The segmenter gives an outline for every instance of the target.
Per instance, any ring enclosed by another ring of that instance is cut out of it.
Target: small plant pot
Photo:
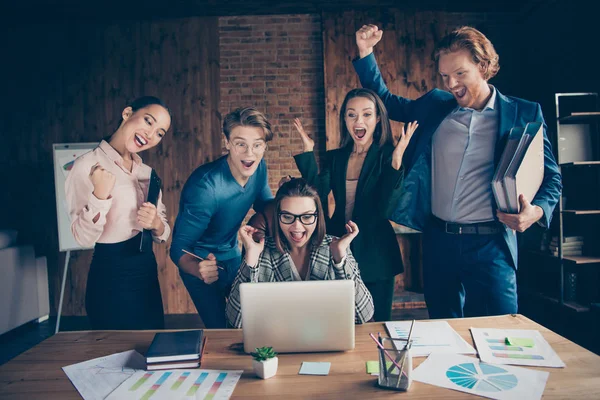
[[[263,379],[267,379],[272,377],[276,375],[277,370],[278,366],[278,357],[274,357],[264,361],[259,361],[253,360],[253,369],[257,376]]]

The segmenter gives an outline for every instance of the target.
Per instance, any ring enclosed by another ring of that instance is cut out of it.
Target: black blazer
[[[400,198],[404,170],[402,166],[398,171],[391,167],[391,159],[394,148],[391,144],[380,147],[374,143],[368,151],[359,176],[352,219],[358,225],[359,233],[352,243],[351,249],[358,263],[363,281],[370,282],[391,278],[404,271],[399,248],[394,231],[388,219]],[[327,220],[327,233],[339,237],[345,234],[346,177],[348,162],[353,147],[353,143],[343,148],[327,151],[324,166],[319,174],[314,152],[305,152],[293,157],[303,177],[318,190],[324,209],[327,210],[327,196],[332,189],[335,200],[335,209],[332,218]]]

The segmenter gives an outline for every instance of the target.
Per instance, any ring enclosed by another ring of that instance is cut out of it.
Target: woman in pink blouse
[[[117,130],[92,151],[78,158],[75,162],[66,180],[66,197],[72,222],[71,230],[78,243],[86,247],[94,247],[94,253],[88,277],[86,295],[86,309],[93,329],[160,329],[164,327],[164,315],[155,257],[149,239],[144,246],[140,246],[143,231],[150,232],[153,240],[158,243],[166,241],[171,231],[166,218],[166,211],[160,191],[156,206],[147,201],[152,169],[143,163],[138,153],[156,146],[170,129],[171,117],[169,110],[158,98],[147,96],[136,100],[123,110],[121,123]]]

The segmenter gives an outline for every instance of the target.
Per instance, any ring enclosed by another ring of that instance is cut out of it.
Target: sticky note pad
[[[530,338],[525,338],[507,337],[506,340],[506,344],[514,346],[530,347],[534,347],[534,339]]]
[[[368,361],[367,360],[366,365],[367,374],[376,375],[380,374],[379,373],[379,361]],[[390,368],[392,364],[390,361],[386,361],[386,365],[388,369]]]
[[[299,374],[314,375],[328,375],[329,373],[331,362],[303,362],[299,372]]]

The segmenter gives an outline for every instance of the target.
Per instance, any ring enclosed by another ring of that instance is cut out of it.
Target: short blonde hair
[[[264,131],[265,137],[265,141],[269,141],[273,139],[273,134],[270,123],[265,116],[265,115],[253,107],[247,107],[243,108],[238,108],[226,115],[223,121],[223,132],[228,141],[233,129],[239,126],[247,126],[260,128]]]
[[[462,50],[466,50],[470,52],[473,62],[483,68],[483,78],[487,81],[496,75],[500,68],[498,55],[490,40],[482,33],[473,27],[463,26],[453,31],[440,40],[434,52],[435,61],[438,62],[441,54],[456,52]]]

